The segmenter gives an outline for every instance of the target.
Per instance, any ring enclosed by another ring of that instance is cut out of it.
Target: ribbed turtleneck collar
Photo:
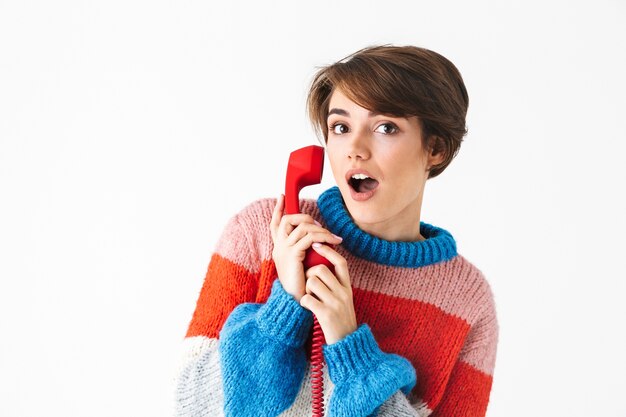
[[[358,227],[354,222],[348,212],[338,187],[334,186],[321,194],[317,201],[320,212],[326,223],[328,230],[343,238],[341,245],[354,255],[366,260],[391,266],[410,267],[416,268],[441,262],[452,258],[457,255],[455,240],[448,231],[420,221],[420,233],[427,239],[423,241],[406,242],[400,241],[388,241],[369,234]]]

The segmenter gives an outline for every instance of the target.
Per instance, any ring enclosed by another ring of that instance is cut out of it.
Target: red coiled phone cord
[[[313,330],[311,350],[311,371],[312,393],[312,401],[313,417],[324,417],[324,400],[323,395],[324,391],[323,384],[323,374],[322,370],[324,365],[322,346],[324,342],[324,335],[320,325],[316,317],[313,316],[314,321],[313,326]]]

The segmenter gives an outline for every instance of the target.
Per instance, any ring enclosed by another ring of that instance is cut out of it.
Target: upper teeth
[[[362,180],[368,178],[370,178],[366,175],[361,173],[357,174],[355,174],[351,177],[354,179],[357,179]]]

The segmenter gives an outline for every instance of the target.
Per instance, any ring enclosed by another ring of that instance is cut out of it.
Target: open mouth
[[[375,190],[379,184],[378,181],[363,174],[356,174],[351,177],[348,181],[350,187],[359,193],[365,193]]]

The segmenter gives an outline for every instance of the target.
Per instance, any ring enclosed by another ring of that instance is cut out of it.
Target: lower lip
[[[352,198],[356,201],[364,201],[368,200],[373,197],[378,187],[372,190],[366,192],[360,193],[355,190],[350,186],[349,186]]]

